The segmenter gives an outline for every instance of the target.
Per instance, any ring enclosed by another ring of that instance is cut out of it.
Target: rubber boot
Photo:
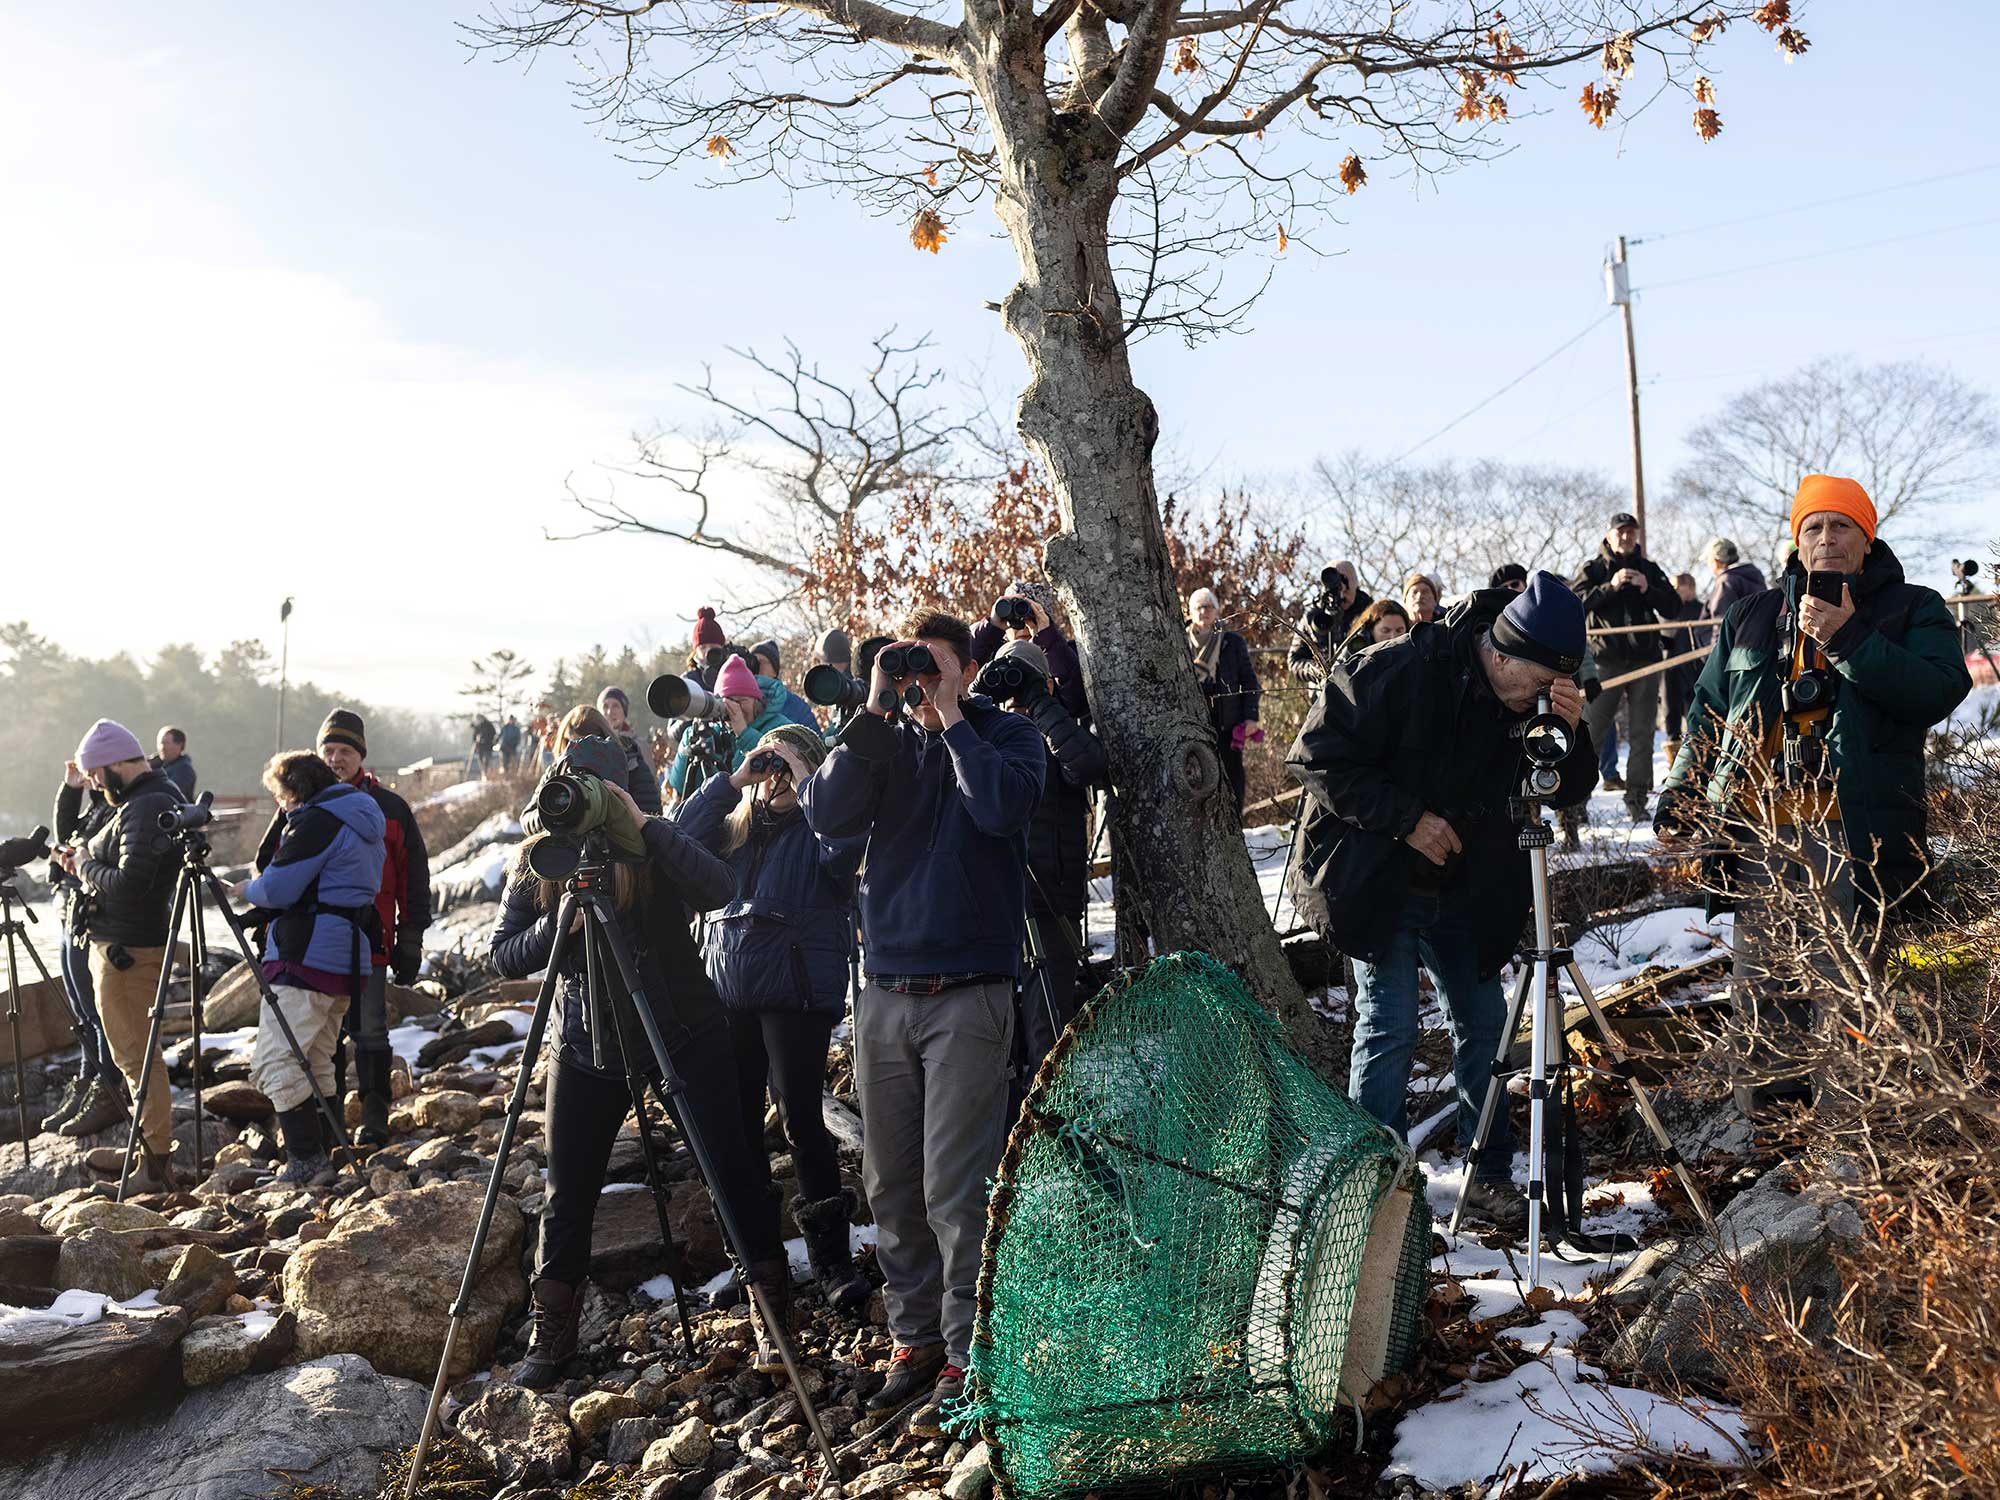
[[[789,1261],[781,1256],[771,1260],[756,1262],[749,1266],[746,1279],[764,1293],[764,1300],[771,1307],[778,1325],[787,1337],[790,1331],[791,1286]],[[753,1368],[765,1374],[784,1373],[785,1367],[778,1343],[778,1331],[767,1325],[761,1312],[759,1299],[750,1296],[749,1300],[756,1345]]]
[[[88,1085],[75,1111],[58,1129],[59,1135],[79,1137],[94,1135],[128,1119],[130,1111],[122,1081],[114,1072],[105,1069]]]
[[[357,1080],[361,1103],[361,1123],[356,1143],[368,1147],[386,1146],[389,1141],[388,1122],[392,1097],[391,1077],[393,1054],[387,1051],[360,1053],[357,1058]]]
[[[527,1353],[514,1372],[513,1383],[524,1388],[540,1390],[555,1384],[577,1351],[581,1301],[576,1288],[545,1277],[532,1283],[532,1329]]]
[[[804,1238],[810,1266],[828,1304],[838,1310],[849,1310],[866,1302],[871,1292],[870,1284],[855,1266],[850,1249],[849,1218],[857,1202],[853,1190],[843,1187],[835,1196],[812,1202],[794,1196],[789,1205]]]

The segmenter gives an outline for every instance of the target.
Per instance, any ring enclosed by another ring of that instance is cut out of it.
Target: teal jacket
[[[738,769],[762,736],[769,730],[794,721],[785,711],[787,701],[792,695],[780,680],[759,675],[756,680],[763,697],[764,709],[741,733],[735,736],[730,773]],[[678,795],[684,791],[688,756],[683,748],[677,752],[668,772],[668,780]]]
[[[1855,853],[1859,888],[1894,903],[1914,889],[1926,869],[1923,755],[1927,733],[1963,701],[1971,686],[1954,622],[1938,592],[1905,581],[1902,567],[1885,543],[1875,541],[1858,576],[1848,576],[1856,612],[1827,645],[1835,682],[1827,752],[1849,849]],[[1788,623],[1806,578],[1794,559],[1777,587],[1741,599],[1727,613],[1693,692],[1681,748],[1663,789],[1663,797],[1701,795],[1719,807],[1730,803],[1769,726],[1780,722],[1780,684],[1787,670]]]

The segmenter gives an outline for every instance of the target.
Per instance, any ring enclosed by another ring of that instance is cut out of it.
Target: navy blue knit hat
[[[1501,654],[1534,663],[1562,673],[1573,673],[1580,667],[1586,646],[1585,614],[1581,602],[1562,579],[1546,571],[1537,571],[1497,618],[1492,629],[1493,645]]]

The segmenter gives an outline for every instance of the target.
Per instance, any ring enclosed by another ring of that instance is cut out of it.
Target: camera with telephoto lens
[[[548,776],[535,793],[534,807],[544,827],[554,833],[578,836],[603,826],[612,814],[615,798],[603,780],[589,773],[561,772]]]
[[[907,646],[895,645],[884,648],[877,657],[876,664],[887,678],[894,679],[935,673],[938,669],[935,659],[929,648],[921,643],[914,643]]]
[[[50,829],[45,825],[38,825],[30,835],[0,842],[0,883],[10,880],[19,872],[20,868],[33,860],[47,858],[50,852]]]
[[[1951,566],[1953,576],[1962,581],[1968,581],[1976,577],[1980,570],[1980,565],[1975,559],[1952,559]]]
[[[1834,680],[1832,674],[1823,669],[1810,669],[1781,685],[1782,706],[1785,713],[1797,713],[1814,711],[1830,704],[1834,694]]]
[[[159,814],[157,820],[160,830],[172,833],[192,832],[205,826],[218,817],[227,818],[240,815],[240,809],[217,811],[212,805],[214,793],[205,790],[196,801],[182,804]]]
[[[983,669],[974,683],[973,691],[1000,702],[1022,701],[1046,690],[1046,681],[1028,665],[1012,655],[995,658]]]
[[[1320,607],[1329,610],[1338,609],[1344,602],[1348,587],[1346,576],[1336,567],[1330,566],[1322,569],[1319,576],[1321,588]]]
[[[717,721],[727,718],[727,704],[725,699],[704,688],[698,687],[679,675],[668,673],[654,679],[647,689],[647,702],[652,712],[663,718]]]
[[[819,664],[808,670],[803,680],[804,695],[814,704],[844,712],[850,712],[861,707],[866,700],[866,684],[831,664]]]
[[[1016,597],[1003,597],[994,604],[991,613],[992,623],[1002,629],[1032,629],[1034,624],[1034,606],[1027,600]]]
[[[1565,720],[1553,712],[1549,695],[1545,693],[1537,698],[1536,713],[1513,731],[1529,764],[1527,784],[1533,796],[1544,797],[1554,794],[1560,784],[1559,766],[1576,748],[1575,732]]]

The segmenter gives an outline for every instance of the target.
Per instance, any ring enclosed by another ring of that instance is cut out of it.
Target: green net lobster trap
[[[978,1420],[1000,1485],[1023,1498],[1158,1487],[1172,1479],[1291,1461],[1327,1447],[1343,1417],[1379,1380],[1403,1367],[1415,1345],[1426,1287],[1431,1224],[1403,1150],[1389,1133],[1309,1071],[1233,974],[1201,953],[1174,953],[1112,984],[1087,1005],[1044,1064],[1007,1147],[993,1190],[963,1416]]]

